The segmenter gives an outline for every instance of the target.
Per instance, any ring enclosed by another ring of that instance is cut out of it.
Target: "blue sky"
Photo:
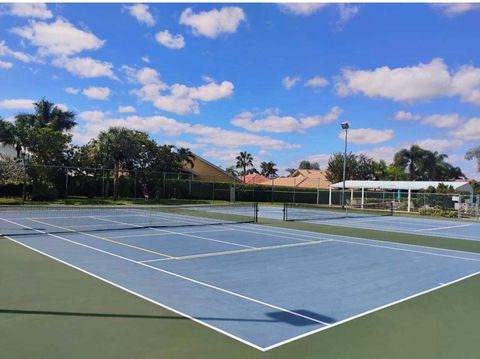
[[[306,4],[36,4],[0,5],[0,116],[10,120],[18,112],[31,110],[32,101],[44,97],[75,112],[79,123],[73,133],[75,143],[82,144],[109,126],[121,125],[149,132],[158,142],[186,146],[215,163],[225,167],[234,163],[234,157],[241,150],[251,151],[256,161],[273,160],[281,170],[294,166],[302,159],[318,160],[324,168],[330,153],[342,150],[343,142],[339,135],[340,121],[351,122],[350,150],[390,162],[397,149],[417,143],[426,148],[448,154],[451,162],[459,166],[472,178],[480,178],[473,161],[465,161],[462,156],[469,148],[480,145],[480,50],[478,46],[480,14],[479,6],[470,4]]]

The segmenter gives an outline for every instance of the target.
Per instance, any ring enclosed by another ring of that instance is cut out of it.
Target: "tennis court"
[[[255,225],[256,207],[253,203],[239,206],[177,206],[149,208],[58,208],[49,210],[39,207],[10,208],[0,212],[0,232],[13,241],[69,265],[151,302],[155,303],[260,350],[265,351],[385,307],[442,287],[480,273],[480,258],[479,254],[300,231]]]
[[[356,210],[346,214],[338,209],[331,209],[324,207],[317,207],[313,205],[302,205],[297,208],[290,206],[291,220],[337,226],[376,230],[392,232],[410,233],[417,235],[427,235],[441,237],[480,241],[480,222],[476,221],[449,219],[440,219],[413,217],[397,215],[393,214],[386,210],[381,211],[373,210]],[[284,216],[284,208],[276,206],[265,206],[261,208],[260,214],[265,218],[269,218],[281,220]]]

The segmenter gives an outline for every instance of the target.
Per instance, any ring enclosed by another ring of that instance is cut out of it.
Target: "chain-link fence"
[[[299,203],[342,206],[342,190],[329,190],[326,184],[319,179],[309,183],[309,187],[301,187],[305,184],[301,180],[280,178],[257,183],[248,184],[238,179],[203,175],[199,176],[189,173],[176,173],[149,171],[134,171],[79,167],[41,166],[29,164],[12,173],[10,177],[2,175],[0,183],[0,197],[20,201],[50,201],[57,200],[102,201],[114,199],[126,199],[140,202],[185,201],[237,201],[283,203]],[[367,205],[393,203],[394,210],[400,212],[409,210],[424,215],[478,218],[478,209],[480,202],[478,196],[452,193],[438,193],[412,192],[409,203],[407,191],[396,191],[378,190],[358,191],[346,190],[345,195],[345,203],[353,206],[362,204]]]

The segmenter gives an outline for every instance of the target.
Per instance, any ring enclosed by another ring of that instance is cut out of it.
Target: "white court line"
[[[35,229],[28,226],[17,223],[0,218],[0,219],[35,231],[39,233],[43,234],[83,247],[118,258],[133,263],[167,274],[171,276],[204,286],[233,296],[278,310],[323,325],[330,325],[330,324],[308,316],[288,310],[288,309],[258,300],[254,298],[244,295],[210,284],[179,274],[143,263],[120,255],[85,244],[54,234]]]
[[[328,239],[332,239],[331,237],[344,239],[344,242],[353,243],[358,243],[357,240],[368,243],[368,242],[383,243],[390,243],[390,246],[386,245],[377,245],[377,247],[383,247],[387,249],[396,249],[395,245],[402,246],[431,249],[437,251],[455,252],[469,254],[467,255],[479,256],[480,260],[480,253],[459,250],[425,246],[398,242],[387,242],[379,240],[356,237],[351,237],[339,235],[331,234],[327,234],[328,237],[324,237],[326,234],[313,234],[317,232],[307,232],[302,230],[292,229],[288,229],[286,230],[294,232],[303,237],[317,239],[321,240]],[[274,233],[289,233],[276,230],[283,228],[259,225],[255,225],[257,230],[261,232],[268,231]],[[422,252],[422,253],[431,255],[435,255],[437,253],[427,252]],[[459,257],[459,259],[468,259],[465,257]],[[355,241],[351,241],[353,239]],[[352,242],[347,241],[349,240]]]
[[[117,239],[120,238],[129,238],[146,237],[159,236],[163,236],[170,235],[170,233],[158,233],[138,234],[134,233],[129,235],[115,236],[108,236],[107,238]],[[229,227],[226,227],[222,229],[210,230],[203,230],[193,231],[181,232],[184,233],[191,234],[202,233],[221,232],[230,231],[234,230]],[[147,226],[145,229],[149,229]],[[135,230],[137,229],[131,228]]]
[[[186,233],[170,231],[163,229],[151,227],[148,227],[149,229],[160,232],[173,234],[183,236],[195,238],[209,241],[221,243],[240,247],[247,248],[256,248],[256,247],[244,245],[239,244],[231,242],[219,240],[209,238]],[[129,225],[135,227],[139,227],[135,224],[132,224],[103,218],[99,220],[101,220],[119,224]]]
[[[79,233],[83,235],[89,236],[93,238],[114,243],[115,244],[124,246],[129,247],[134,249],[161,256],[171,258],[175,258],[175,257],[156,251],[137,246],[116,241],[111,239],[80,231],[76,231],[63,227],[51,224],[37,220],[32,219],[30,220],[41,224],[46,225],[58,228],[64,230],[66,230],[71,233]],[[28,226],[25,227],[28,228]]]
[[[16,240],[10,237],[4,236],[10,240],[43,255],[58,261],[64,264],[130,293],[150,302],[156,304],[173,312],[188,318],[198,323],[252,347],[263,352],[267,351],[288,343],[333,327],[340,325],[344,323],[400,303],[453,284],[480,274],[479,271],[452,281],[399,300],[395,301],[334,323],[322,327],[275,344],[267,347],[261,347],[254,344],[223,330],[209,324],[147,297],[87,271],[30,246]],[[142,263],[111,253],[58,236],[28,227],[14,222],[7,221],[20,226],[26,228],[84,247],[123,259],[127,261],[135,263],[178,277],[182,278],[183,276],[173,273]],[[184,279],[199,282],[185,277]],[[209,287],[213,286],[204,283]],[[297,312],[292,314],[299,315]],[[1,218],[0,220],[6,220]]]
[[[160,261],[173,260],[175,261],[186,260],[218,256],[247,253],[280,249],[312,245],[315,245],[327,242],[334,241],[332,240],[325,240],[323,241],[313,241],[298,243],[294,243],[281,245],[260,247],[249,249],[243,249],[228,251],[218,252],[214,252],[174,257],[176,258],[165,258],[145,260],[139,262],[145,263],[156,262]]]
[[[261,347],[244,339],[223,330],[178,310],[159,302],[145,296],[139,293],[129,289],[109,280],[94,274],[75,265],[69,263],[35,248],[9,237],[4,235],[4,237],[14,242],[35,252],[43,255],[49,258],[59,262],[67,266],[75,269],[90,276],[113,286],[142,299],[166,309],[170,311],[193,321],[217,332],[263,352],[265,350]]]
[[[456,225],[440,227],[430,228],[422,229],[418,229],[414,231],[433,231],[447,229],[453,228],[468,227],[473,225],[469,223],[469,224]]]
[[[430,289],[417,293],[399,300],[372,309],[351,317],[342,320],[329,325],[329,326],[316,329],[309,332],[305,333],[299,335],[277,343],[273,345],[263,348],[265,352],[280,346],[291,342],[314,334],[322,331],[345,323],[367,315],[384,309],[395,305],[412,299],[437,290],[446,287],[475,276],[480,274],[480,271],[465,276],[444,284],[439,285]]]

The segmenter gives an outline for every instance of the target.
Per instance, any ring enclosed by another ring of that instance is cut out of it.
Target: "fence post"
[[[163,175],[163,197],[166,198],[167,198],[166,193],[166,172],[164,172]]]
[[[26,188],[27,176],[27,172],[26,167],[25,160],[23,157],[23,164],[24,174],[23,178],[22,195],[22,203],[24,206],[26,199]]]
[[[332,205],[332,188],[330,184],[329,189],[329,205]]]
[[[272,185],[271,198],[271,202],[273,205],[274,201],[274,179],[272,176]]]
[[[216,200],[215,199],[215,176],[213,176],[212,189],[212,201]]]
[[[105,196],[105,170],[106,169],[102,168],[102,197],[104,200]]]
[[[361,192],[361,209],[365,208],[364,207],[365,190],[365,189],[366,188],[362,187]]]
[[[66,167],[66,171],[65,175],[66,173],[65,180],[65,203],[66,203],[68,196],[68,167]]]
[[[189,199],[193,198],[192,197],[192,188],[193,174],[190,174],[189,179]]]
[[[408,201],[407,208],[408,212],[411,212],[411,189],[408,189]]]
[[[134,197],[136,200],[137,196],[137,170],[135,170],[134,173]]]
[[[320,183],[320,179],[319,177],[317,184],[317,194],[316,203],[318,206],[319,202],[319,196],[320,192],[319,191]]]
[[[296,177],[294,177],[294,181],[293,196],[293,203],[297,203],[295,202],[296,186]]]

